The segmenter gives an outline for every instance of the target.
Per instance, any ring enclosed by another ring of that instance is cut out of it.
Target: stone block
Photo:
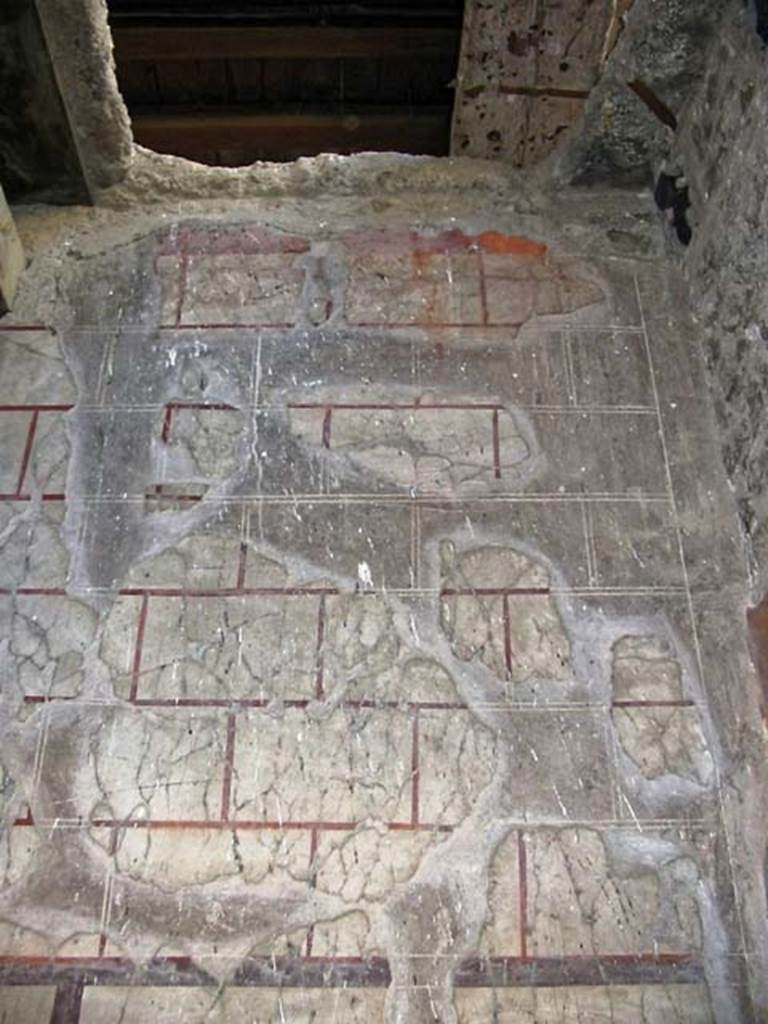
[[[8,311],[12,306],[19,280],[24,267],[24,255],[20,239],[10,210],[0,186],[0,315]]]

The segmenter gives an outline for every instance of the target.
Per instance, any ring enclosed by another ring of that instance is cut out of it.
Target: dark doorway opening
[[[365,151],[394,151],[442,156],[449,152],[454,79],[458,63],[464,0],[360,0],[354,3],[246,0],[233,3],[198,0],[108,0],[119,82],[133,121],[135,140],[142,146],[214,165],[241,166],[258,160],[287,161],[324,152],[343,154]]]

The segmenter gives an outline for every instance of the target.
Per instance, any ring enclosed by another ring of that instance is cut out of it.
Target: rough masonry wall
[[[768,164],[768,54],[754,27],[754,14],[739,0],[730,5],[706,55],[706,73],[698,93],[684,115],[671,157],[684,174],[690,188],[693,240],[685,257],[694,305],[701,320],[712,387],[722,435],[725,464],[736,493],[753,558],[755,598],[759,599],[768,587],[768,257],[766,175]]]
[[[552,160],[556,179],[562,184],[583,184],[608,186],[649,186],[673,145],[676,120],[686,106],[704,71],[706,47],[714,32],[726,0],[636,0],[623,17],[623,31],[587,101],[584,113]]]

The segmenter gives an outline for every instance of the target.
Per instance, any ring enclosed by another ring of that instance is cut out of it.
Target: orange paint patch
[[[507,235],[493,231],[486,231],[477,236],[477,242],[484,251],[497,254],[515,254],[541,258],[547,253],[547,244],[536,242],[521,236]]]

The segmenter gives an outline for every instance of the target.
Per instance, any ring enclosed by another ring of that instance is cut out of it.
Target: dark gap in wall
[[[286,161],[323,152],[343,154],[365,151],[396,151],[440,156],[449,153],[453,92],[461,38],[464,0],[415,0],[411,5],[398,0],[359,0],[355,3],[247,0],[214,4],[191,0],[176,5],[169,0],[109,0],[119,84],[132,117],[136,142],[149,148],[213,165],[240,166],[259,160]]]
[[[756,31],[764,43],[768,44],[768,0],[754,0],[756,15]]]
[[[0,157],[0,181],[10,202],[88,203],[89,197],[79,157],[45,43],[39,17],[33,0],[4,0],[0,5]]]
[[[684,184],[679,184],[682,180],[682,175],[673,175],[662,172],[657,181],[654,193],[654,199],[659,209],[671,215],[671,223],[681,244],[688,246],[692,239],[692,230],[687,218],[687,212],[691,205],[688,186]]]

